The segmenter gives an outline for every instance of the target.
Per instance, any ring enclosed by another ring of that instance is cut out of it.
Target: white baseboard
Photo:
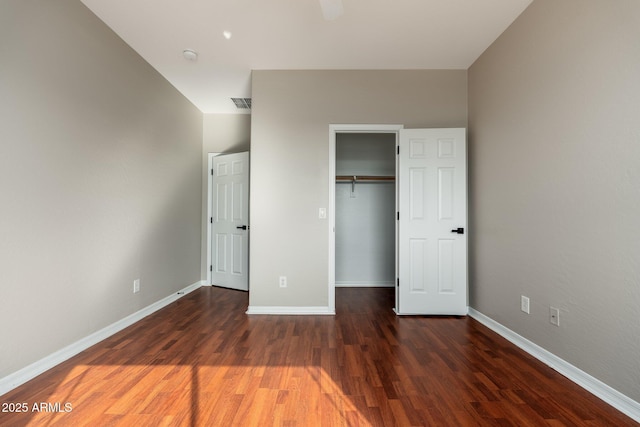
[[[469,307],[469,316],[473,318],[501,336],[558,372],[615,408],[636,421],[640,423],[640,403],[635,401],[604,383],[541,347],[474,309]]]
[[[382,281],[380,282],[336,282],[334,287],[394,287],[395,285],[393,281],[387,282]]]
[[[246,314],[251,315],[335,315],[335,311],[329,309],[329,307],[316,306],[306,307],[301,307],[293,306],[295,307],[283,306],[249,306]]]
[[[164,307],[193,291],[201,287],[206,285],[206,281],[199,281],[128,316],[43,358],[5,377],[0,379],[0,396],[27,382],[46,371],[67,360],[90,347],[139,321],[147,316]]]

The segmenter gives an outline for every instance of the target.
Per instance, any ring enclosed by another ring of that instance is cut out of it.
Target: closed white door
[[[247,291],[249,286],[248,282],[249,234],[249,157],[248,152],[234,154],[222,155],[213,158],[211,220],[212,228],[211,244],[212,248],[211,271],[212,285]]]
[[[399,314],[451,315],[464,315],[468,314],[467,291],[467,220],[466,151],[466,129],[402,129],[400,133],[400,146],[398,172],[399,234],[398,239],[398,302],[396,310]]]

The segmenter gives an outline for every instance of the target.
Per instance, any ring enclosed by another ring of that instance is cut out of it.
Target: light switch
[[[327,213],[326,208],[319,208],[318,218],[321,219],[326,219],[327,217]]]

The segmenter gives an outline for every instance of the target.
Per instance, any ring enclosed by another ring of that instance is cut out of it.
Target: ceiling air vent
[[[251,109],[251,98],[231,98],[231,99],[234,103],[238,109]]]

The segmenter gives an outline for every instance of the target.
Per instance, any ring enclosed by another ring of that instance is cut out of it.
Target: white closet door
[[[399,176],[399,232],[398,247],[399,269],[398,314],[453,315],[466,315],[468,311],[467,300],[467,219],[466,150],[466,129],[404,129],[400,131]]]

